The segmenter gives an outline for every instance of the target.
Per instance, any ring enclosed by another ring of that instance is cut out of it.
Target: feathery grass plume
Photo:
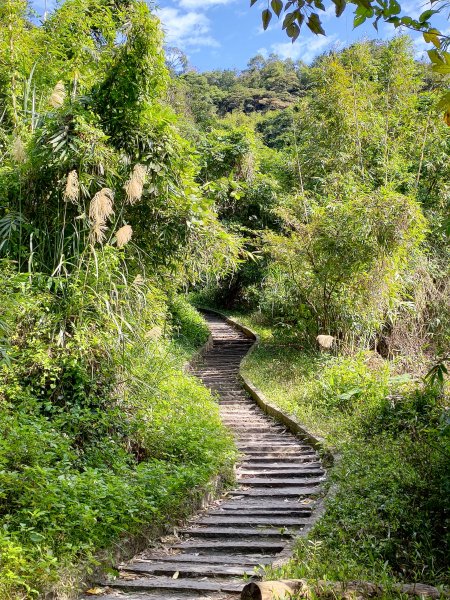
[[[125,225],[119,229],[116,233],[116,237],[117,247],[120,248],[127,244],[131,239],[133,231],[132,232],[132,227],[129,225]]]
[[[144,285],[145,281],[142,275],[138,273],[132,283],[133,285],[140,286]]]
[[[136,164],[133,170],[133,172],[130,178],[127,182],[124,187],[127,195],[127,199],[128,203],[132,205],[141,199],[146,176],[147,174],[147,169],[144,165]]]
[[[158,326],[154,326],[152,329],[146,332],[145,337],[156,340],[160,338],[162,334],[162,328]]]
[[[114,214],[113,206],[114,192],[108,188],[102,188],[99,192],[98,191],[90,202],[89,211],[89,217],[92,222],[97,222],[104,225],[109,217]]]
[[[24,163],[26,159],[26,154],[25,147],[20,137],[16,137],[13,142],[11,154],[15,162],[20,163]]]
[[[97,221],[92,223],[89,236],[91,243],[96,243],[94,242],[102,243],[106,237],[105,232],[107,228],[105,224]]]
[[[64,194],[64,198],[66,202],[70,201],[76,204],[79,198],[79,184],[77,171],[73,170],[69,174],[67,178],[66,186]]]
[[[66,94],[64,83],[60,81],[55,86],[51,95],[49,99],[49,104],[54,108],[58,108],[62,106],[64,102]]]
[[[90,238],[92,242],[98,241],[97,242],[101,243],[105,240],[106,222],[109,217],[114,214],[113,206],[114,192],[108,188],[102,188],[99,192],[98,191],[90,202],[89,211],[89,217],[91,224]]]

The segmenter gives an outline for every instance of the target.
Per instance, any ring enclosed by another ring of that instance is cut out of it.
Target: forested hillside
[[[214,198],[220,219],[229,231],[242,235],[245,251],[235,271],[202,287],[194,297],[198,303],[229,309],[261,335],[262,342],[245,366],[245,373],[269,398],[325,440],[328,448],[341,457],[331,475],[334,493],[328,501],[326,514],[307,540],[299,543],[292,563],[273,576],[285,578],[305,577],[312,580],[426,581],[430,583],[448,583],[448,516],[450,443],[446,385],[450,332],[449,241],[450,211],[449,130],[437,107],[446,82],[433,75],[427,65],[415,61],[411,41],[406,35],[385,43],[366,41],[316,59],[310,67],[272,57],[251,59],[247,71],[179,75],[174,82],[175,96],[190,126],[184,130],[197,146],[202,162],[200,178],[207,193]],[[316,335],[332,335],[332,351],[317,352]],[[283,100],[280,107],[271,98]]]
[[[108,564],[186,513],[213,476],[230,473],[236,451],[209,392],[183,370],[183,365],[208,338],[207,327],[189,302],[235,311],[263,334],[263,343],[248,366],[251,375],[282,407],[296,415],[344,456],[335,474],[340,492],[317,533],[298,550],[288,576],[421,580],[440,584],[448,581],[449,420],[447,367],[450,342],[450,133],[437,105],[447,80],[414,58],[411,39],[401,35],[388,42],[365,41],[319,57],[309,66],[273,56],[251,58],[245,71],[195,72],[179,52],[164,54],[161,25],[143,0],[67,0],[38,25],[26,0],[0,3],[0,597],[9,600],[39,597],[73,598],[96,565]],[[317,353],[316,335],[334,336],[330,353]]]

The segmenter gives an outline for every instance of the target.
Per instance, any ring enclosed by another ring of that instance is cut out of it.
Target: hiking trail
[[[219,315],[206,312],[205,317],[212,334],[213,345],[191,370],[218,397],[221,419],[234,435],[240,456],[236,469],[236,487],[190,519],[186,526],[178,531],[178,537],[155,548],[148,549],[120,568],[120,575],[115,581],[99,583],[107,588],[106,595],[98,596],[103,600],[214,600],[237,599],[244,585],[254,578],[261,578],[265,565],[270,565],[289,555],[295,537],[302,535],[312,522],[314,508],[325,477],[325,473],[316,450],[301,438],[287,431],[285,427],[266,415],[244,389],[239,378],[240,363],[254,342],[249,336],[235,328]]]

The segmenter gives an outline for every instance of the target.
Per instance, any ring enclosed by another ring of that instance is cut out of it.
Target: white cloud
[[[189,9],[201,9],[206,10],[214,6],[221,5],[225,5],[230,4],[236,0],[180,0],[179,5],[184,8]]]
[[[418,19],[419,15],[426,10],[432,7],[431,3],[426,0],[406,0],[406,2],[402,3],[402,14],[407,15],[415,19]]]
[[[276,43],[271,45],[271,51],[284,59],[290,58],[294,60],[301,60],[308,63],[315,57],[328,47],[338,42],[336,34],[330,36],[319,36],[313,39],[307,38],[299,39],[293,43],[289,41],[284,43]]]
[[[204,13],[192,12],[181,13],[177,8],[165,7],[158,10],[158,15],[163,25],[163,28],[166,34],[166,42],[171,45],[175,45],[183,49],[203,46],[216,47],[220,45],[210,34],[210,22]]]
[[[262,47],[258,49],[256,54],[263,56],[266,60],[267,59],[269,55],[269,51],[264,47]]]
[[[336,8],[335,4],[331,3],[326,9],[324,12],[319,13],[320,15],[321,21],[326,21],[336,17]]]

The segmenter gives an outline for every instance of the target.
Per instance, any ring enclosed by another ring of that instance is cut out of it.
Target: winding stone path
[[[192,519],[176,538],[158,548],[146,551],[121,568],[120,577],[109,584],[107,594],[102,596],[102,600],[185,600],[207,599],[220,600],[238,598],[243,586],[250,578],[261,578],[265,565],[273,564],[290,553],[291,545],[295,537],[305,532],[311,523],[316,498],[320,492],[325,473],[316,451],[308,444],[286,431],[284,427],[265,415],[243,389],[238,376],[240,363],[254,341],[218,316],[208,313],[205,317],[212,333],[213,345],[193,372],[218,396],[222,421],[233,431],[241,457],[236,470],[237,486]]]

